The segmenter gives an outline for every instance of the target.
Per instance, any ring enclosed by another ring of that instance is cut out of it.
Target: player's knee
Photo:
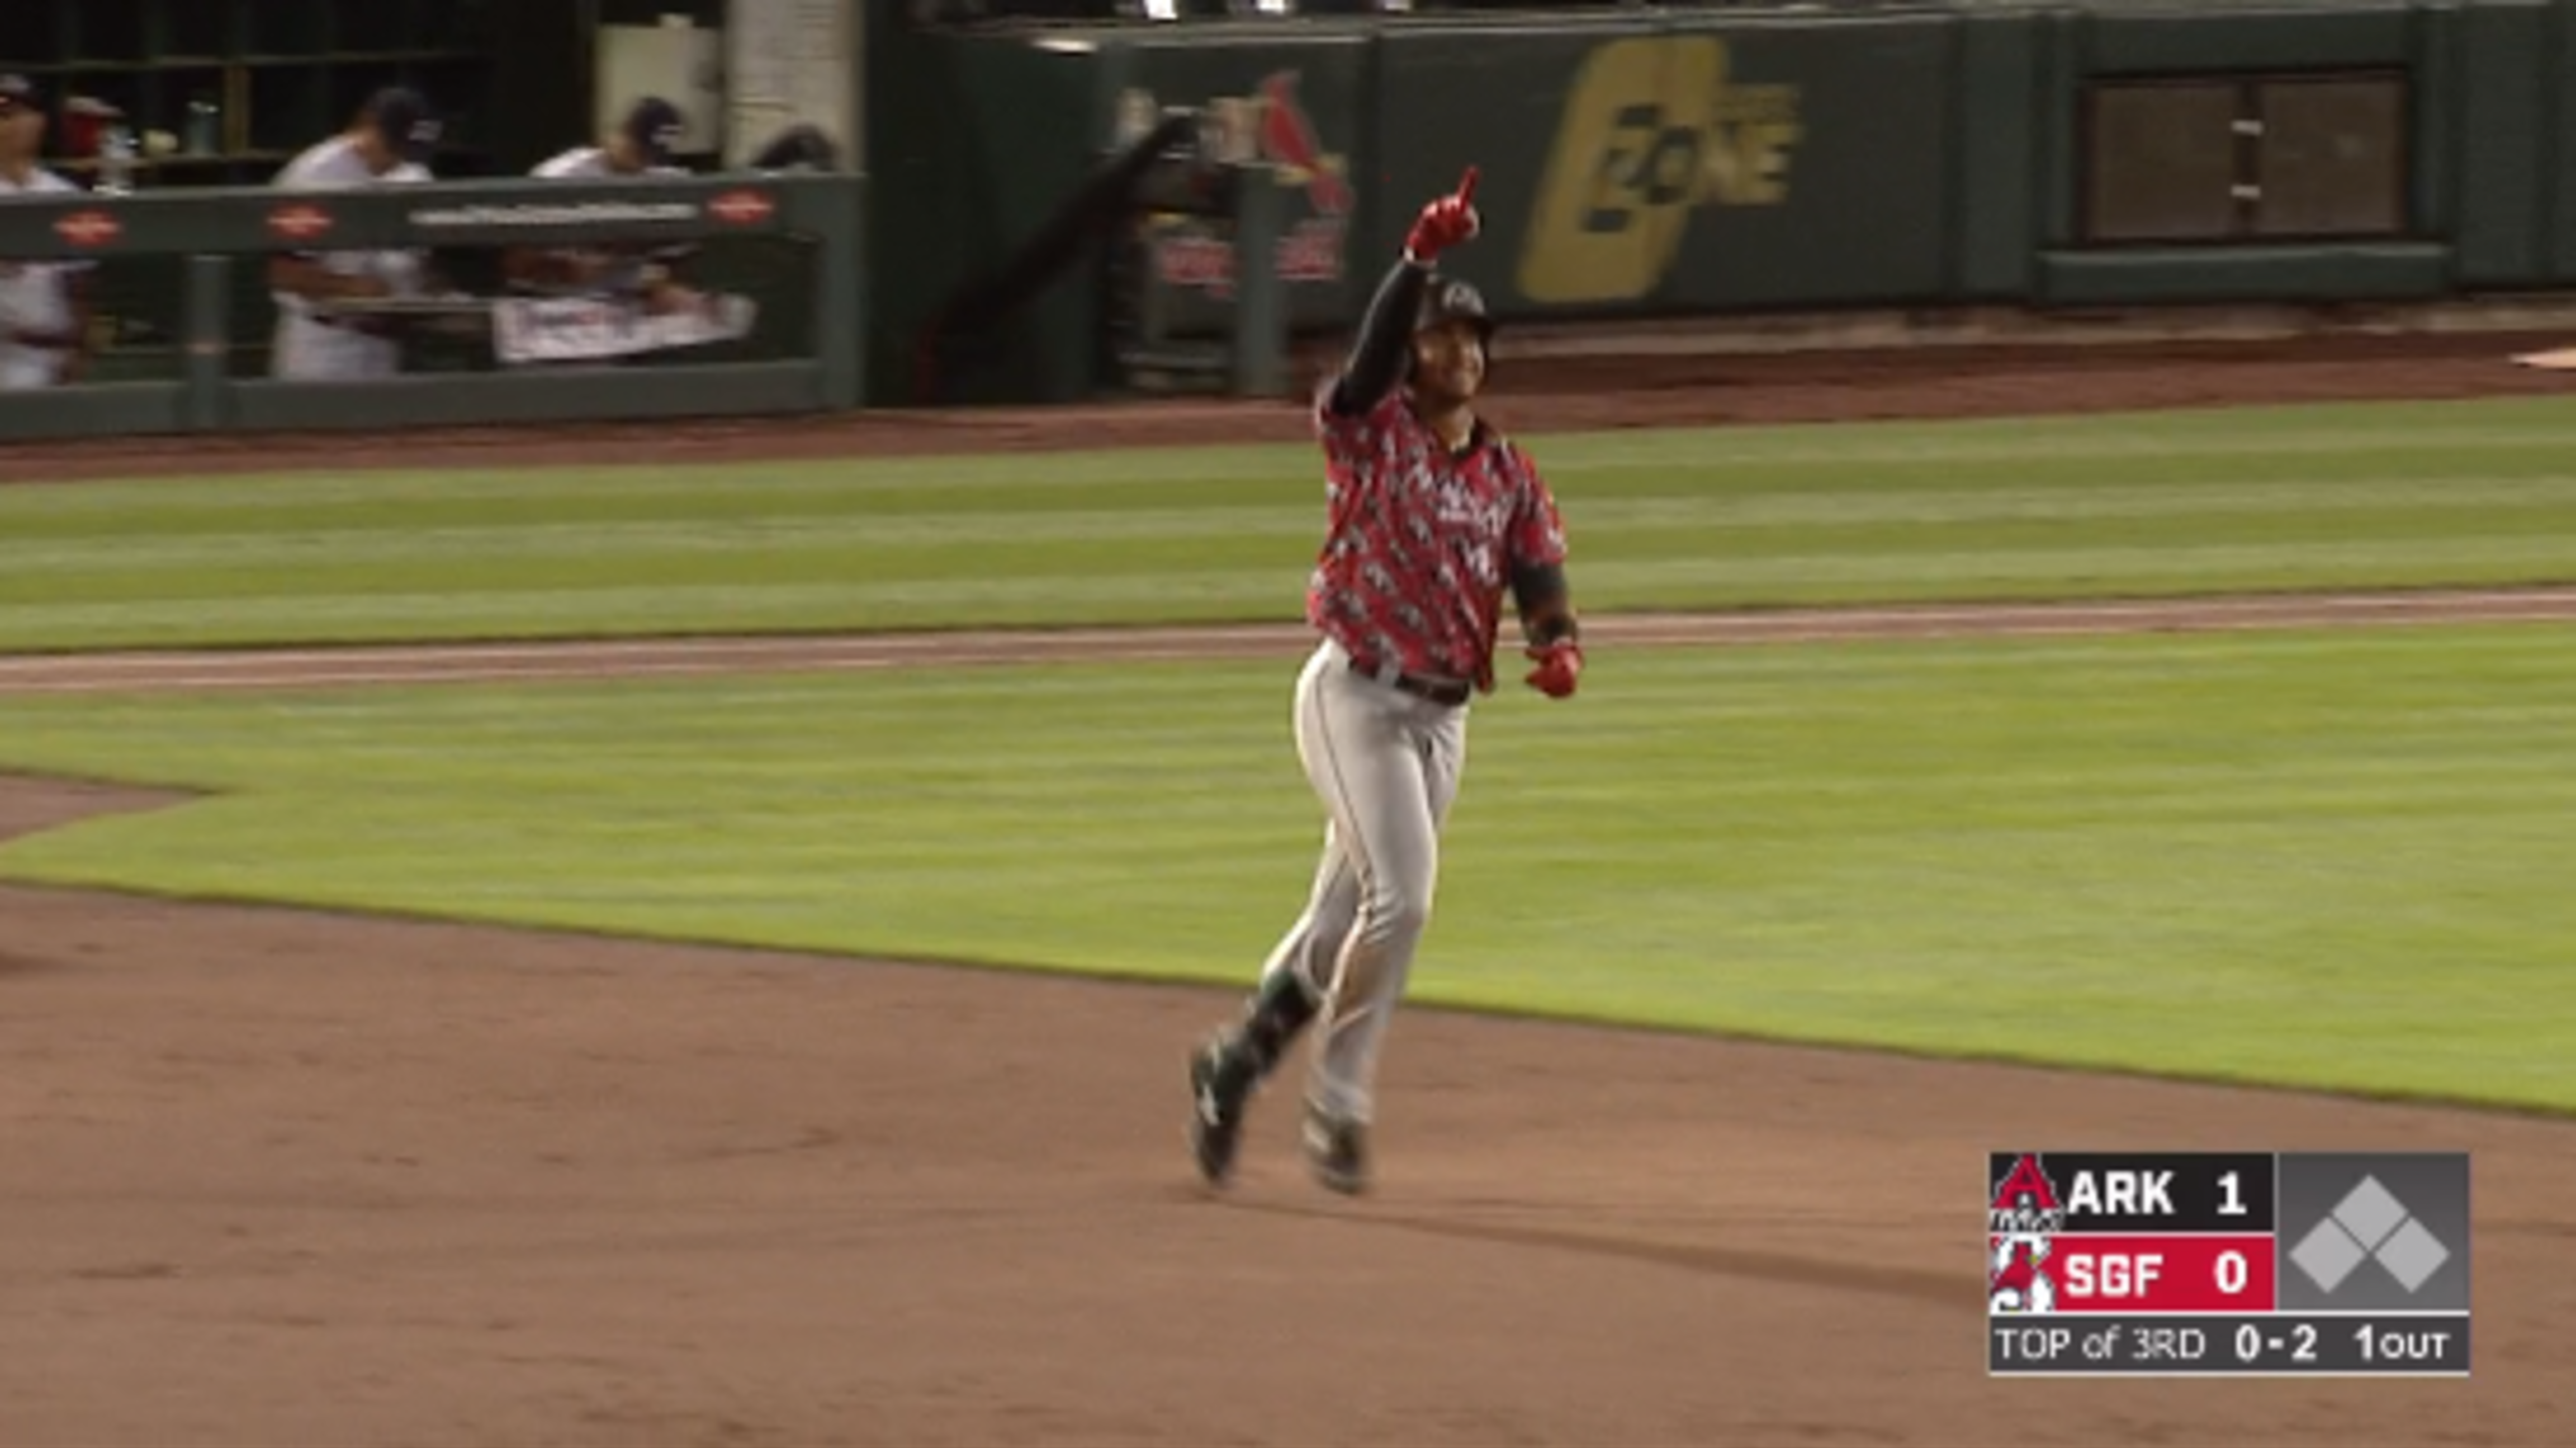
[[[1432,903],[1430,889],[1385,888],[1372,892],[1364,907],[1360,928],[1372,944],[1381,946],[1418,939],[1428,924]]]

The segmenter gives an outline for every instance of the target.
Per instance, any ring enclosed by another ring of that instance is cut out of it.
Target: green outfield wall
[[[2389,3],[1966,4],[1839,11],[1655,10],[1457,20],[1416,17],[890,34],[869,47],[879,321],[870,374],[900,394],[912,335],[945,290],[1004,257],[1153,106],[1205,106],[1237,143],[1272,160],[1291,194],[1281,256],[1292,322],[1308,331],[1347,325],[1417,205],[1477,163],[1486,234],[1453,261],[1508,318],[1606,319],[1820,308],[1998,303],[2049,307],[2264,300],[2395,300],[2576,284],[2576,0],[2393,0]],[[997,347],[994,392],[1041,400],[1076,397],[1098,384],[1096,272],[1075,266]],[[1176,221],[1148,238],[1163,276],[1221,288],[1207,237]]]

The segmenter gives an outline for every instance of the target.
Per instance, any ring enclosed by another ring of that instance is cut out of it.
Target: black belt
[[[1352,655],[1349,662],[1352,671],[1412,695],[1446,707],[1463,706],[1472,697],[1473,687],[1470,682],[1402,672],[1384,673]]]

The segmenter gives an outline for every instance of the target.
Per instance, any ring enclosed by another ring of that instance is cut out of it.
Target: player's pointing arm
[[[1325,410],[1336,417],[1362,416],[1384,399],[1402,377],[1411,334],[1431,267],[1441,251],[1473,237],[1481,225],[1472,200],[1478,172],[1472,166],[1466,169],[1457,191],[1426,204],[1409,233],[1404,253],[1383,279],[1365,315],[1351,354],[1324,400]]]

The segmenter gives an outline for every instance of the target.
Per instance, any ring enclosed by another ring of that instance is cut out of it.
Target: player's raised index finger
[[[1457,200],[1463,204],[1472,203],[1473,195],[1479,176],[1478,166],[1471,164],[1465,167],[1455,195]]]

